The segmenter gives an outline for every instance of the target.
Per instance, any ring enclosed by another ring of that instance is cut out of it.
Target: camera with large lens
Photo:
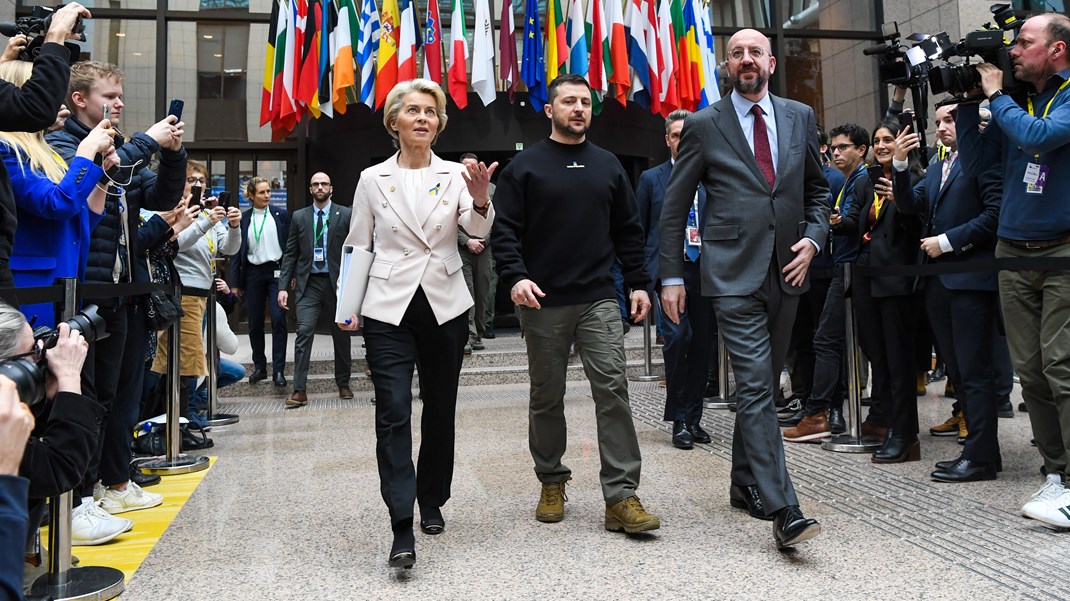
[[[10,37],[20,34],[24,35],[28,38],[29,42],[19,55],[18,60],[32,62],[40,52],[40,49],[44,42],[44,35],[51,25],[53,14],[60,9],[62,5],[53,8],[42,6],[34,6],[31,15],[18,18],[14,23],[0,23],[0,34]],[[79,41],[86,41],[84,21],[79,17],[72,32],[79,35]],[[81,48],[75,44],[65,42],[65,46],[71,51],[71,63],[75,62],[80,59]]]
[[[963,39],[956,44],[942,45],[941,52],[931,57],[947,63],[931,69],[929,73],[929,87],[934,94],[947,94],[962,96],[980,86],[981,78],[976,65],[969,62],[969,57],[979,57],[981,61],[993,64],[1003,72],[1003,90],[1012,94],[1021,89],[1023,82],[1015,78],[1010,53],[1023,22],[1017,18],[1009,4],[995,4],[990,9],[993,14],[995,24],[987,23],[979,30],[967,33]],[[963,57],[965,62],[946,62],[955,57]]]
[[[16,383],[21,401],[32,407],[45,399],[45,383],[47,368],[47,350],[55,347],[59,337],[58,329],[42,326],[33,330],[35,348],[40,349],[35,358],[26,356],[0,361],[0,375],[6,376]],[[107,337],[104,320],[99,314],[96,305],[88,305],[66,322],[72,331],[79,331],[85,340],[90,343]]]

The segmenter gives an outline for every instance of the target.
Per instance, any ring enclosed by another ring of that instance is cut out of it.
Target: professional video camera
[[[927,78],[932,63],[927,59],[931,51],[936,49],[930,37],[920,34],[912,34],[906,39],[917,43],[912,48],[906,48],[900,41],[900,34],[897,22],[882,24],[883,44],[863,49],[863,55],[878,57],[878,75],[881,83],[908,87],[919,87]]]
[[[995,24],[985,23],[980,30],[970,32],[956,44],[950,44],[946,33],[941,34],[941,51],[929,58],[947,61],[954,57],[964,57],[967,61],[958,63],[948,63],[931,69],[929,73],[929,83],[931,91],[936,94],[948,93],[957,96],[963,96],[980,85],[981,78],[975,64],[969,64],[969,57],[977,56],[984,62],[993,64],[1003,72],[1004,78],[1002,88],[1009,94],[1019,90],[1023,84],[1014,77],[1010,51],[1014,46],[1017,34],[1023,23],[1015,15],[1009,4],[995,4],[990,7]]]
[[[18,356],[0,362],[0,375],[6,376],[17,384],[20,400],[31,407],[45,399],[45,380],[47,369],[47,350],[55,347],[58,341],[59,333],[55,328],[43,326],[34,329],[35,348],[41,349],[35,356]],[[72,331],[79,331],[87,342],[91,343],[107,337],[104,319],[99,315],[97,305],[88,305],[66,322]]]
[[[18,18],[14,23],[0,23],[0,34],[10,37],[20,34],[24,35],[30,40],[25,49],[20,53],[18,60],[32,62],[40,52],[40,48],[44,42],[43,34],[47,32],[51,24],[54,13],[62,7],[62,5],[53,8],[42,6],[34,6],[31,15]],[[71,32],[79,35],[79,41],[87,41],[84,32],[86,26],[80,17]],[[71,51],[71,63],[78,61],[82,49],[75,44],[65,42],[65,46]]]

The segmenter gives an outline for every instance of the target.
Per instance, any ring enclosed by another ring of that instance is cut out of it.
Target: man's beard
[[[569,117],[571,117],[571,115],[563,119],[560,119],[555,115],[552,122],[556,131],[565,136],[575,138],[579,138],[585,135],[588,129],[588,126],[584,126],[581,131],[577,132],[572,128]]]
[[[743,73],[738,74],[733,84],[736,91],[742,94],[753,94],[763,89],[768,81],[768,77],[759,71],[753,71],[757,77],[751,82],[745,82],[742,78]]]

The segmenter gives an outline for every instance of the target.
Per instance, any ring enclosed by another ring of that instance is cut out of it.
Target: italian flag
[[[448,72],[448,89],[451,97],[460,110],[467,107],[467,61],[469,54],[465,31],[464,16],[462,0],[454,0],[452,9],[450,30],[451,44],[450,62]]]

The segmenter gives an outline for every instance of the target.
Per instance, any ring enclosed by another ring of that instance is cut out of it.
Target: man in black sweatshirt
[[[641,321],[650,307],[643,246],[644,236],[630,182],[615,156],[585,140],[591,119],[591,93],[588,83],[578,75],[562,75],[550,83],[545,113],[552,122],[551,136],[520,153],[501,174],[494,197],[498,216],[493,227],[492,240],[500,282],[510,287],[511,298],[518,307],[527,346],[530,382],[529,445],[542,488],[535,519],[545,522],[560,522],[564,516],[564,488],[572,473],[561,461],[567,442],[563,397],[570,345],[576,340],[596,405],[606,530],[632,533],[658,529],[659,518],[645,510],[635,494],[640,479],[641,457],[629,406],[622,324],[616,302],[611,266],[619,257],[626,287],[630,289],[631,317]]]

